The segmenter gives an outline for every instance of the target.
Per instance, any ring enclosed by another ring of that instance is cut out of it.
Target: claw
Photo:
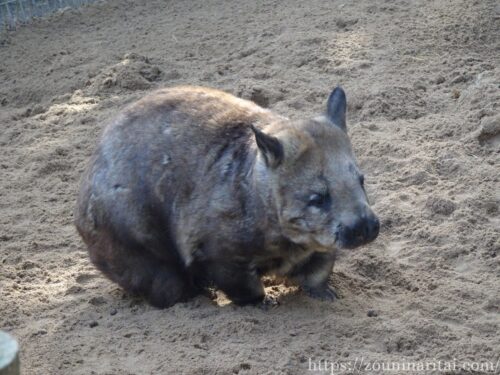
[[[334,300],[339,298],[337,294],[333,288],[328,285],[313,288],[307,287],[303,287],[304,292],[309,296],[313,298],[325,301],[331,301],[333,302]]]
[[[269,309],[275,308],[279,306],[279,302],[277,298],[267,295],[266,294],[260,305],[258,306],[262,309],[266,311],[271,310]]]

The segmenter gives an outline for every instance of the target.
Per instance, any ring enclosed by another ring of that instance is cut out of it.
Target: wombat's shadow
[[[64,304],[76,306],[84,303],[80,313],[85,316],[102,316],[108,311],[111,317],[119,311],[123,314],[155,311],[169,315],[170,310],[180,311],[184,309],[189,311],[198,309],[215,308],[221,312],[234,311],[241,311],[261,313],[285,311],[289,313],[315,310],[317,308],[327,314],[331,314],[331,309],[335,310],[353,295],[359,294],[358,282],[342,272],[334,272],[328,283],[336,290],[338,298],[333,301],[320,300],[309,297],[298,287],[288,283],[284,280],[269,277],[263,279],[266,293],[272,300],[277,301],[277,305],[256,304],[258,305],[239,306],[230,301],[223,292],[210,288],[206,292],[186,301],[178,303],[170,308],[162,309],[151,306],[146,299],[138,295],[133,295],[114,284],[95,271],[95,273],[86,273],[75,276],[75,284],[68,287],[66,292]]]

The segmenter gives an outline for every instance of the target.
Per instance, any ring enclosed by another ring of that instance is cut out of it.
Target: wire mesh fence
[[[69,7],[76,7],[93,2],[95,0],[0,0],[0,28],[14,29],[19,24],[25,23],[34,17],[40,17],[51,13],[59,9]]]

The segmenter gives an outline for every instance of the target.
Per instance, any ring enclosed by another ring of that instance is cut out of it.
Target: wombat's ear
[[[337,126],[343,130],[347,132],[346,125],[346,109],[347,105],[346,100],[346,96],[344,90],[339,86],[333,90],[328,99],[327,106],[327,116],[330,121]]]
[[[267,166],[273,168],[279,166],[283,160],[284,154],[283,147],[280,141],[276,137],[266,134],[260,130],[251,125],[251,128],[255,136],[256,142],[259,149],[263,156]]]

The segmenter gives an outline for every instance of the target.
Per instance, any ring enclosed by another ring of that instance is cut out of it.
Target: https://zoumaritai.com
[[[363,356],[352,360],[342,361],[338,360],[320,359],[309,358],[307,364],[307,371],[312,373],[338,375],[346,373],[362,374],[367,373],[374,374],[372,373],[388,374],[386,373],[402,374],[406,373],[411,374],[445,373],[461,371],[474,373],[491,374],[500,374],[500,358],[489,361],[462,361],[456,358],[449,360],[440,360],[434,359],[410,361],[386,361],[366,360]]]

